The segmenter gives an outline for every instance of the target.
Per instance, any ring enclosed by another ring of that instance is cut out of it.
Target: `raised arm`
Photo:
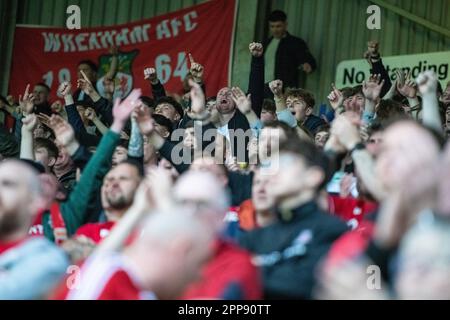
[[[397,77],[396,82],[396,87],[398,92],[408,100],[409,107],[412,108],[418,107],[420,103],[417,97],[417,86],[415,82],[411,77],[411,72],[407,74],[401,70],[397,70],[396,73]]]
[[[152,68],[145,68],[144,71],[144,79],[148,81],[150,83],[152,91],[153,99],[157,100],[158,98],[165,97],[166,93],[164,87],[161,83],[157,77],[156,69]]]
[[[94,123],[94,124],[101,134],[103,135],[108,131],[108,127],[99,119],[94,109],[92,108],[86,108],[84,112],[85,117]]]
[[[100,190],[103,179],[110,167],[112,156],[120,138],[120,134],[128,119],[141,94],[140,89],[132,91],[128,97],[122,102],[118,99],[116,100],[113,111],[114,117],[114,121],[109,131],[102,138],[96,151],[89,161],[84,170],[78,183],[70,195],[69,199],[61,205],[61,211],[67,228],[68,236],[74,234],[79,227],[83,224],[86,218],[86,213],[91,195],[96,193]],[[68,149],[69,154],[73,155],[78,149],[74,143],[74,133],[68,124],[62,122],[55,132],[58,140],[63,139],[60,137],[68,137],[59,142]],[[56,121],[63,121],[61,118]],[[61,132],[57,131],[60,128]]]
[[[142,219],[154,210],[160,210],[168,213],[174,204],[173,200],[171,197],[171,191],[172,185],[171,178],[168,172],[161,168],[155,167],[150,169],[146,176],[142,181],[136,192],[132,206],[126,212],[123,217],[114,228],[109,236],[105,240],[100,243],[95,252],[97,254],[107,253],[121,250],[129,237]]]
[[[326,97],[329,101],[331,107],[335,113],[335,114],[339,114],[343,112],[343,107],[344,97],[342,93],[339,89],[338,90],[333,82],[331,85],[332,86],[332,90],[328,96]]]
[[[336,141],[334,145],[350,153],[360,176],[366,187],[375,198],[380,201],[386,196],[383,188],[376,176],[374,170],[374,161],[372,157],[365,148],[355,148],[356,146],[361,144],[362,142],[358,129],[351,116],[345,114],[336,117],[332,124],[331,135],[329,141]],[[342,150],[332,150],[334,151],[341,152]],[[330,145],[328,142],[327,147]]]
[[[249,45],[249,49],[252,56],[251,63],[248,92],[251,96],[252,108],[257,116],[257,118],[261,116],[262,107],[264,99],[264,66],[263,47],[261,43],[256,43],[254,42]]]
[[[138,106],[133,113],[132,118],[136,120],[142,135],[147,137],[147,141],[157,150],[159,151],[160,155],[169,161],[180,174],[185,171],[189,168],[189,164],[181,163],[177,163],[173,161],[172,156],[172,152],[175,147],[174,143],[165,139],[158,134],[155,129],[155,122],[150,113],[149,109],[142,105]]]
[[[371,75],[380,75],[381,80],[383,80],[383,84],[380,96],[383,97],[388,92],[392,85],[389,75],[386,70],[382,62],[381,56],[379,50],[379,44],[376,40],[372,40],[368,42],[368,46],[367,50],[364,54],[364,56],[370,65],[372,69],[370,71]]]
[[[132,118],[131,123],[131,128],[130,139],[128,149],[128,156],[138,159],[140,159],[143,161],[144,154],[143,147],[143,137],[139,129],[139,127],[137,122],[135,118]]]
[[[76,132],[86,132],[83,122],[74,103],[74,101],[71,90],[72,85],[68,82],[64,82],[59,85],[58,92],[64,99],[65,103],[65,108],[67,115],[67,119],[70,124]]]
[[[297,121],[294,116],[288,108],[287,110],[286,102],[286,98],[283,92],[283,82],[280,80],[275,80],[269,83],[269,87],[274,96],[274,99],[276,108],[276,112],[278,120],[283,122],[294,128],[297,127]]]
[[[116,46],[112,46],[109,52],[112,57],[111,58],[111,63],[108,71],[105,76],[106,79],[114,79],[118,70],[118,49]]]
[[[422,108],[423,124],[443,134],[443,131],[437,95],[437,82],[438,80],[436,75],[433,71],[429,70],[419,74],[419,75],[416,81],[418,85],[419,90],[422,96]]]
[[[100,96],[96,90],[83,71],[81,72],[83,79],[77,79],[77,86],[91,98],[94,103],[94,108],[97,113],[101,115],[102,120],[105,124],[110,125],[113,121],[112,108],[110,101]]]
[[[38,119],[35,114],[31,113],[22,119],[23,126],[22,124],[21,135],[20,154],[20,158],[24,159],[35,160],[34,153],[33,132],[36,127],[38,123]]]
[[[384,80],[380,81],[381,77],[380,75],[371,75],[368,80],[363,82],[363,92],[365,99],[365,105],[363,115],[363,120],[369,125],[373,119],[375,115],[375,107],[378,102],[384,82]]]
[[[246,96],[242,90],[238,87],[231,88],[232,98],[240,112],[245,116],[252,130],[254,136],[259,137],[260,130],[262,129],[262,123],[252,108],[251,98],[250,94]]]
[[[192,76],[194,81],[202,87],[203,83],[204,67],[199,63],[195,61],[192,55],[192,54],[189,53],[190,68],[190,72]]]

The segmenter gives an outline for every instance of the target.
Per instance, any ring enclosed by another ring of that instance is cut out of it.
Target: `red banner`
[[[190,67],[188,54],[191,53],[195,61],[203,65],[205,69],[204,77],[208,96],[216,95],[217,91],[228,84],[230,70],[235,13],[235,0],[214,0],[178,11],[146,20],[115,26],[72,30],[61,28],[46,28],[23,26],[16,26],[10,83],[10,93],[16,97],[24,91],[27,84],[34,84],[44,81],[52,90],[53,101],[59,84],[64,81],[69,81],[75,87],[77,76],[77,66],[80,61],[88,59],[98,63],[98,85],[109,69],[111,57],[108,52],[110,47],[114,45],[119,48],[119,66],[115,81],[117,95],[125,96],[134,88],[142,88],[144,95],[151,95],[149,84],[144,79],[143,69],[147,67],[156,67],[158,77],[168,92],[182,93],[182,81],[188,72]]]

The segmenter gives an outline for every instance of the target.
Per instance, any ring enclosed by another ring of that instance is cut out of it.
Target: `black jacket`
[[[312,114],[310,115],[309,115],[303,125],[306,128],[310,131],[310,133],[314,135],[316,134],[318,129],[319,129],[323,126],[326,125],[326,122],[321,118]]]
[[[272,225],[249,232],[241,234],[239,241],[240,245],[254,254],[254,261],[262,270],[264,293],[264,299],[312,299],[312,291],[315,284],[315,271],[321,260],[328,252],[332,243],[348,229],[345,223],[333,216],[320,210],[315,202],[310,202],[287,212],[279,213],[280,220]]]
[[[288,32],[285,37],[280,40],[276,54],[275,69],[275,78],[283,81],[284,88],[293,87],[297,87],[299,82],[299,71],[298,67],[302,64],[309,63],[314,71],[317,67],[315,59],[310,52],[308,46],[303,39],[290,35]],[[264,48],[268,48],[267,47],[274,37],[270,37],[264,44]]]
[[[370,73],[373,74],[380,74],[381,76],[381,80],[385,81],[382,88],[380,95],[380,97],[382,97],[388,92],[392,85],[389,75],[383,64],[381,57],[378,61],[373,63],[372,65],[372,69],[370,69]]]
[[[250,140],[248,134],[242,141],[242,133],[249,133],[250,127],[249,123],[246,117],[236,108],[234,116],[229,120],[228,125],[228,129],[230,132],[230,137],[231,143],[230,148],[233,152],[233,156],[236,157],[238,162],[249,162],[248,153],[246,148]]]
[[[47,101],[46,101],[42,104],[38,105],[34,105],[33,112],[33,113],[38,114],[42,113],[47,115],[50,116],[52,115],[51,107],[49,102]]]
[[[0,159],[3,158],[18,158],[20,154],[20,147],[18,142],[17,141],[15,136],[7,131],[4,127],[0,126]]]
[[[249,79],[248,93],[251,94],[251,98],[252,108],[258,117],[259,119],[261,116],[262,107],[265,95],[264,70],[264,57],[256,57],[252,56],[250,72]]]

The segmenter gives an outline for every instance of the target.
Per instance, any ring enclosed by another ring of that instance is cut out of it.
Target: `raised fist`
[[[263,47],[261,43],[252,42],[249,46],[250,53],[255,57],[261,57],[263,54]]]
[[[274,80],[269,83],[269,87],[272,92],[276,98],[277,97],[282,96],[283,92],[283,82],[280,80]]]
[[[144,71],[144,79],[149,81],[153,84],[154,84],[158,83],[157,72],[156,74],[156,69],[152,68],[145,68]]]
[[[368,49],[367,50],[364,54],[364,58],[370,61],[370,59],[378,59],[380,55],[379,52],[379,45],[378,41],[374,40],[370,40],[367,45]]]
[[[422,95],[432,94],[436,94],[437,90],[437,84],[438,80],[437,76],[433,71],[429,70],[426,71],[422,73],[420,73],[416,80],[419,90]]]

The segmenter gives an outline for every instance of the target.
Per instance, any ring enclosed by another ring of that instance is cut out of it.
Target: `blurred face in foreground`
[[[144,227],[139,231],[140,236],[125,252],[141,287],[155,294],[157,298],[162,300],[179,298],[188,284],[199,279],[203,264],[211,257],[213,235],[192,213],[180,208],[173,208],[168,212],[154,212],[148,219],[143,221]]]
[[[377,157],[379,153],[382,140],[382,131],[377,131],[370,135],[370,136],[367,142],[366,147],[367,151],[375,158]]]
[[[427,226],[425,230],[415,230],[406,237],[401,248],[400,253],[398,278],[396,280],[396,289],[400,299],[450,299],[450,251],[444,243],[448,244],[450,240],[448,227],[438,226],[431,227]]]
[[[269,159],[274,155],[278,154],[280,143],[284,141],[287,138],[285,132],[280,128],[267,127],[262,129],[258,142],[258,147],[259,159],[263,162]]]
[[[274,206],[274,199],[270,196],[268,191],[270,187],[269,185],[270,181],[270,175],[262,174],[261,170],[257,170],[254,175],[252,189],[252,201],[256,211],[266,211],[270,209]]]
[[[308,167],[302,157],[296,154],[289,152],[281,152],[279,158],[278,163],[275,164],[275,172],[269,173],[270,176],[268,192],[269,197],[272,197],[278,204],[289,198],[295,198],[300,196],[308,198],[314,194],[317,188],[322,182],[324,175],[323,171],[317,167]]]
[[[203,157],[201,158],[194,159],[194,160],[189,169],[191,171],[199,171],[208,172],[215,176],[222,185],[225,186],[228,184],[228,178],[224,167],[218,164],[216,164],[215,159],[211,157]]]
[[[431,134],[417,124],[410,121],[400,121],[387,128],[382,135],[382,139],[375,167],[376,174],[387,192],[408,188],[409,194],[421,194],[425,190],[431,190],[435,183],[436,177],[435,172],[436,164],[439,154],[439,147]]]
[[[38,177],[27,165],[14,161],[8,161],[0,164],[0,240],[19,230],[27,230],[31,224],[32,219],[37,210],[44,205],[40,195],[40,182]]]
[[[219,232],[223,226],[223,221],[226,211],[228,208],[228,202],[226,196],[226,192],[220,182],[215,176],[208,172],[189,171],[178,179],[174,189],[174,195],[175,199],[179,205],[190,209],[204,222],[208,225],[208,227]]]

